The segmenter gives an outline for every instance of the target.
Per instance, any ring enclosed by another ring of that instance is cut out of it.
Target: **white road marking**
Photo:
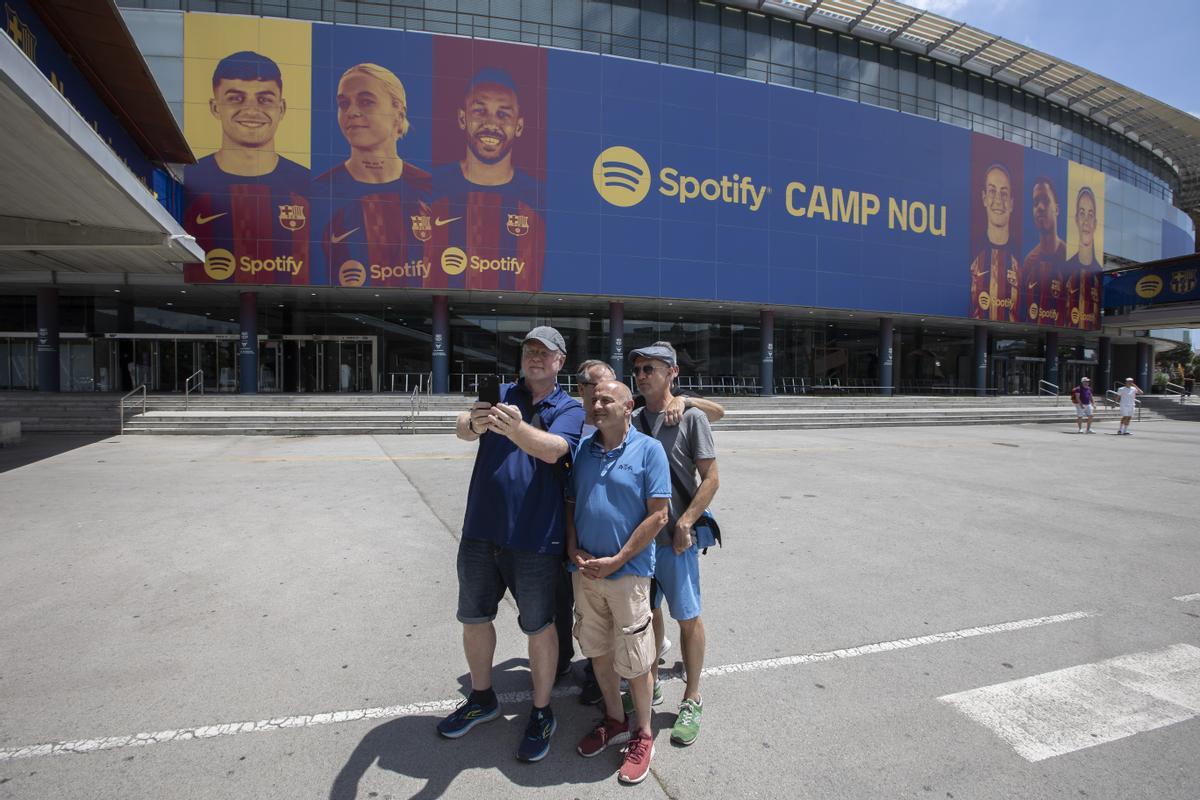
[[[459,697],[411,704],[279,717],[265,720],[225,723],[127,735],[47,743],[0,749],[0,762],[36,757],[76,754],[293,728],[302,728],[372,719],[396,718],[427,713],[447,713],[463,701]],[[1095,611],[1078,611],[1059,615],[1035,618],[828,651],[706,668],[701,674],[714,677],[731,674],[747,673],[873,654],[1082,619],[1095,616]],[[498,694],[501,704],[530,702],[533,693],[527,691]],[[560,697],[580,694],[579,686],[554,689],[553,696]],[[662,681],[682,680],[676,676],[663,675]]]
[[[1177,644],[1160,650],[1137,653],[944,696],[940,698],[1008,742],[1022,758],[1035,762],[1181,722],[1200,715],[1200,648],[1185,644]]]
[[[1095,616],[1095,612],[1081,611],[1058,615],[1022,620],[873,644],[863,645],[851,648],[706,668],[702,674],[715,676],[743,672],[755,672],[770,669],[814,663],[909,648],[928,644],[932,644],[1082,619]]]
[[[1192,594],[1174,597],[1173,599],[1180,602],[1190,602],[1200,600],[1200,593],[1195,593],[1197,594]]]

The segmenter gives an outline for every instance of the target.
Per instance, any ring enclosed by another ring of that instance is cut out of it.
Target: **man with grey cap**
[[[676,351],[669,342],[660,341],[631,352],[637,389],[645,399],[645,406],[634,413],[633,426],[663,444],[669,462],[673,492],[669,507],[669,522],[656,537],[655,581],[657,588],[651,604],[658,610],[664,597],[672,617],[679,625],[680,643],[686,675],[684,695],[671,735],[673,744],[691,745],[699,735],[702,706],[700,683],[705,651],[705,632],[701,617],[699,549],[692,533],[693,526],[711,502],[719,486],[715,444],[708,419],[700,409],[688,408],[678,426],[665,425],[666,410],[673,399],[672,386],[678,374]],[[654,625],[656,640],[660,650],[665,633],[660,609]],[[661,702],[661,690],[655,686],[653,702]]]
[[[499,718],[499,702],[491,684],[496,635],[493,623],[500,599],[510,590],[518,607],[518,624],[528,638],[528,654],[533,686],[533,709],[516,757],[525,762],[539,761],[548,753],[556,722],[549,706],[558,651],[555,617],[555,590],[562,569],[565,549],[564,489],[565,461],[578,443],[584,416],[582,406],[557,385],[557,375],[564,363],[566,348],[562,335],[552,327],[538,326],[528,333],[521,346],[521,380],[501,385],[497,405],[480,401],[458,416],[456,434],[461,441],[480,441],[471,478],[457,561],[459,591],[457,617],[463,626],[463,644],[470,672],[471,692],[466,701],[436,727],[444,738],[460,738],[476,725]]]

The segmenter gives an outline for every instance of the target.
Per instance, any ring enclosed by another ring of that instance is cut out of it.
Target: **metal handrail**
[[[1182,385],[1171,382],[1167,382],[1165,385],[1166,389],[1173,390],[1179,395],[1180,404],[1185,404],[1185,396],[1187,392],[1186,388]]]
[[[410,433],[416,433],[416,420],[421,410],[422,400],[419,386],[414,388],[410,394],[410,406],[409,429]]]
[[[188,410],[189,397],[192,389],[198,387],[200,395],[203,395],[203,370],[201,369],[195,372],[185,380],[185,411]],[[192,381],[198,377],[199,379],[194,387]]]
[[[139,392],[142,392],[142,409],[143,417],[146,413],[147,385],[141,384],[122,397],[119,402],[120,434],[123,435],[124,431],[124,411],[126,400]]]
[[[1055,405],[1058,405],[1060,394],[1060,388],[1058,385],[1042,379],[1038,382],[1039,392],[1039,396],[1043,394],[1052,394],[1055,398]]]

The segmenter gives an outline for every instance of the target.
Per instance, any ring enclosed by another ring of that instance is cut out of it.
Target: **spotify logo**
[[[467,266],[467,257],[465,252],[461,249],[457,247],[450,247],[443,251],[440,262],[443,270],[447,275],[455,276],[464,272]]]
[[[1146,275],[1137,281],[1135,288],[1136,293],[1141,297],[1145,299],[1152,299],[1162,292],[1164,284],[1162,278],[1156,275]]]
[[[227,249],[214,249],[207,252],[204,264],[204,269],[207,275],[214,280],[221,281],[230,277],[235,272],[235,260],[233,254]]]
[[[360,287],[364,285],[366,280],[366,270],[363,264],[356,260],[347,260],[341,264],[338,274],[339,285],[351,287]]]
[[[596,190],[603,199],[614,206],[629,207],[640,203],[649,192],[651,181],[649,167],[643,156],[629,147],[615,146],[605,149],[596,159],[593,166],[593,179]]]

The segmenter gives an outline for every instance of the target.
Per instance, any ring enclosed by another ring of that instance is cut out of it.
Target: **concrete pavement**
[[[0,697],[0,798],[292,798],[601,796],[616,790],[616,752],[585,761],[573,749],[597,713],[576,703],[573,680],[559,683],[559,730],[547,761],[527,766],[512,759],[528,708],[524,647],[510,602],[500,609],[497,690],[518,694],[504,718],[451,743],[437,738],[432,726],[456,701],[466,673],[456,621],[454,556],[474,447],[443,436],[131,438],[69,441],[37,437],[0,453]],[[1122,737],[1034,762],[1025,758],[1001,735],[941,698],[1123,656],[1200,643],[1200,597],[1200,575],[1200,500],[1195,459],[1200,431],[1194,423],[1158,421],[1134,427],[1135,436],[1076,435],[1074,425],[718,433],[722,486],[715,505],[728,546],[705,557],[705,618],[709,636],[703,733],[691,749],[672,748],[667,735],[683,685],[671,680],[653,722],[659,731],[653,777],[632,792],[654,797],[791,796],[809,798],[1193,798],[1200,781],[1200,719],[1158,725],[1129,711]],[[1059,701],[1063,730],[1115,703],[1116,693],[1099,689],[1076,712]],[[1175,706],[1200,710],[1200,672],[1179,664]]]

